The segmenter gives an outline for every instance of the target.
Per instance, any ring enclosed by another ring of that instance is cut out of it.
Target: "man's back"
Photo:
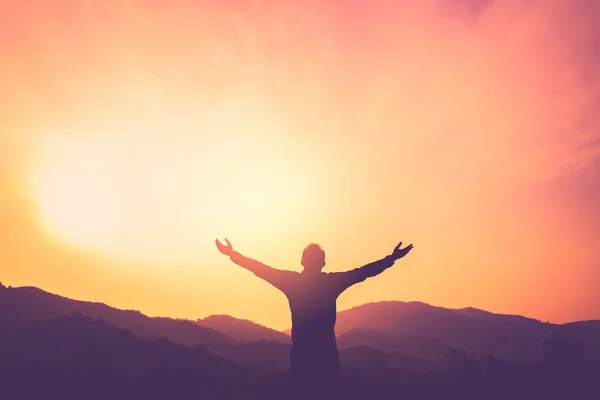
[[[292,318],[292,338],[291,367],[292,377],[298,388],[311,388],[316,390],[320,388],[334,387],[340,372],[339,356],[335,337],[336,301],[339,295],[349,287],[368,278],[379,274],[393,265],[396,260],[404,256],[412,249],[412,244],[401,250],[401,242],[389,256],[361,267],[346,272],[324,273],[320,271],[325,264],[325,254],[319,245],[311,244],[303,251],[302,264],[305,270],[301,273],[273,268],[235,252],[228,240],[226,247],[217,240],[216,245],[222,253],[228,255],[233,262],[252,272],[258,277],[268,282],[285,294],[288,300]]]
[[[292,340],[294,344],[305,343],[319,343],[335,341],[334,327],[336,320],[336,301],[339,295],[349,287],[370,277],[378,274],[393,264],[395,260],[389,256],[370,264],[349,271],[332,273],[314,272],[304,271],[300,273],[287,270],[276,269],[244,256],[237,252],[232,252],[230,257],[233,262],[249,270],[284,293],[288,300],[292,317]]]
[[[346,288],[343,284],[342,273],[333,274],[320,272],[310,273],[305,272],[288,275],[287,281],[280,287],[288,300],[292,318],[292,340],[293,344],[290,363],[292,376],[297,386],[308,390],[312,387],[325,388],[336,384],[341,369],[335,334],[336,310],[336,300],[340,293]]]
[[[335,337],[334,328],[336,320],[336,300],[343,289],[340,284],[340,280],[336,275],[322,272],[311,274],[302,272],[296,275],[293,280],[283,291],[288,300],[292,318],[292,341],[297,344],[304,343],[308,344],[335,343]]]

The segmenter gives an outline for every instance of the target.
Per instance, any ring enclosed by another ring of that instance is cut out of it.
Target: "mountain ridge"
[[[197,319],[194,323],[205,327],[210,328],[227,335],[237,341],[242,342],[251,342],[264,340],[285,343],[289,343],[291,339],[289,335],[265,326],[251,320],[238,318],[224,314],[214,314],[202,319]]]
[[[271,331],[283,333],[288,336],[291,332],[290,328],[282,330],[275,329],[266,325],[263,325],[258,322],[226,314],[212,314],[206,317],[194,320],[185,318],[174,318],[166,316],[158,316],[150,317],[138,310],[132,309],[120,309],[101,302],[77,299],[50,292],[34,286],[5,286],[0,283],[0,290],[5,289],[9,290],[13,289],[25,289],[37,292],[42,294],[54,296],[66,300],[108,308],[144,316],[148,318],[159,319],[167,319],[175,321],[188,321],[192,323],[208,329],[212,329],[198,322],[208,320],[217,317],[226,317],[235,319],[241,321],[247,321]],[[480,313],[483,315],[491,315],[497,317],[513,317],[560,326],[571,325],[584,325],[600,329],[600,319],[593,319],[560,323],[544,322],[540,319],[517,314],[509,314],[492,312],[474,307],[453,308],[434,305],[420,301],[385,300],[377,302],[368,302],[342,310],[338,310],[338,314],[356,310],[376,304],[395,304],[416,305],[459,312],[468,312]]]
[[[411,347],[406,344],[407,339],[419,338],[417,343],[426,340],[445,344],[451,349],[462,349],[477,357],[483,357],[491,353],[505,359],[518,362],[528,362],[542,359],[544,348],[542,344],[547,337],[554,332],[565,334],[574,340],[583,343],[591,356],[600,357],[600,335],[594,337],[596,323],[587,321],[582,323],[553,324],[517,315],[496,314],[472,308],[458,309],[430,306],[421,302],[379,302],[365,304],[346,310],[338,312],[336,330],[340,342],[355,345],[362,344],[385,351],[409,352],[406,355],[415,355],[410,353]],[[366,327],[379,333],[370,337],[358,334]],[[428,356],[440,357],[440,352]]]
[[[336,330],[340,349],[363,346],[386,353],[397,353],[415,359],[437,362],[453,349],[460,349],[480,358],[492,353],[496,356],[510,361],[525,362],[541,359],[543,355],[542,342],[553,332],[564,334],[584,344],[588,353],[595,357],[600,357],[600,320],[576,321],[564,324],[553,324],[518,315],[497,314],[471,307],[453,309],[430,305],[423,302],[384,301],[367,303],[338,312]],[[30,286],[11,288],[0,286],[0,324],[21,325],[79,313],[94,318],[100,318],[118,327],[126,329],[138,336],[151,339],[164,337],[176,343],[191,346],[206,345],[214,354],[243,362],[254,361],[261,356],[262,348],[265,353],[274,352],[284,357],[291,339],[284,333],[248,320],[226,315],[214,315],[194,321],[147,316],[136,310],[121,310],[102,303],[81,301],[50,293],[38,288]]]
[[[78,300],[51,293],[32,286],[22,287],[0,287],[0,324],[17,325],[23,325],[78,313],[94,318],[101,318],[114,325],[126,329],[143,338],[169,337],[176,342],[192,346],[200,344],[216,347],[225,346],[232,343],[233,339],[219,332],[212,329],[196,325],[191,322],[163,317],[149,317],[136,310],[124,310],[112,307],[104,303]]]

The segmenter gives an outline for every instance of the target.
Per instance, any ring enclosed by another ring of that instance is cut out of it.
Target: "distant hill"
[[[69,317],[60,317],[23,326],[0,327],[0,368],[16,368],[36,363],[58,368],[73,366],[92,372],[107,372],[134,375],[148,373],[160,368],[175,371],[189,371],[214,378],[224,374],[235,374],[237,369],[232,362],[220,358],[210,353],[205,346],[189,347],[175,344],[163,338],[150,340],[138,337],[101,319],[93,319],[89,317],[75,314]]]
[[[101,319],[94,319],[80,315],[74,315],[69,317],[60,317],[24,325],[0,326],[0,383],[3,399],[35,399],[94,400],[113,399],[118,400],[141,399],[153,400],[166,399],[262,399],[274,398],[263,383],[265,376],[235,365],[232,361],[215,356],[204,346],[191,347],[175,344],[165,338],[145,339],[132,334]],[[258,390],[259,394],[253,395]]]
[[[502,315],[472,308],[454,310],[418,302],[395,302],[368,303],[338,313],[336,331],[340,345],[364,345],[384,351],[395,351],[415,357],[436,360],[446,351],[451,348],[462,349],[477,357],[483,357],[491,352],[497,357],[517,362],[538,360],[542,358],[542,342],[553,332],[559,332],[584,343],[587,354],[594,357],[600,357],[600,335],[594,335],[598,321],[588,321],[561,325],[557,324],[543,323],[537,320],[514,315]]]
[[[387,360],[390,353],[397,353],[396,360],[410,359],[422,365],[436,365],[453,349],[465,350],[474,357],[481,358],[491,353],[498,358],[516,362],[536,361],[544,357],[542,342],[553,332],[568,336],[572,342],[583,342],[587,356],[600,358],[600,321],[581,321],[561,325],[546,323],[520,316],[495,314],[474,308],[454,309],[433,306],[419,302],[382,302],[362,305],[338,313],[336,331],[340,350],[365,346],[382,352]],[[130,331],[141,338],[154,339],[164,337],[175,343],[191,346],[206,345],[213,354],[233,360],[238,364],[277,369],[288,365],[290,338],[285,334],[249,321],[223,315],[211,316],[195,322],[165,318],[151,318],[137,311],[121,310],[102,304],[69,299],[31,287],[9,288],[0,286],[0,326],[24,326],[78,313]]]
[[[568,323],[564,324],[564,326],[570,327],[574,327],[588,329],[600,333],[600,320],[589,320],[585,321],[580,321]]]
[[[222,333],[230,337],[239,342],[276,341],[274,342],[290,343],[290,337],[284,333],[258,324],[248,320],[240,319],[225,315],[212,315],[203,319],[198,319],[195,323],[204,327],[213,329]]]
[[[290,342],[260,341],[241,343],[228,339],[228,345],[220,348],[232,361],[215,355],[204,345],[188,346],[174,343],[166,338],[142,338],[101,318],[92,318],[76,312],[68,316],[49,317],[56,310],[28,300],[28,295],[47,297],[61,305],[61,313],[71,309],[64,306],[62,298],[34,290],[2,289],[0,296],[0,386],[3,399],[125,400],[134,399],[158,400],[167,399],[189,400],[208,399],[271,400],[293,398],[294,388],[290,386],[289,361]],[[587,360],[570,351],[564,335],[551,335],[551,356],[541,363],[512,364],[490,357],[479,361],[460,356],[445,365],[395,352],[383,351],[363,345],[351,345],[349,341],[370,341],[390,347],[402,345],[443,352],[447,345],[429,336],[402,336],[387,332],[361,328],[359,323],[340,335],[340,342],[347,341],[340,350],[343,373],[339,397],[346,399],[417,399],[422,400],[447,399],[562,399],[566,398],[597,400],[599,391],[600,360]],[[582,323],[568,329],[595,332],[595,323]],[[384,310],[389,317],[397,306],[384,305]],[[121,317],[139,314],[135,312],[117,313]],[[377,312],[378,305],[367,305],[371,312]],[[395,326],[381,323],[378,328]],[[384,319],[385,312],[375,317]],[[20,309],[26,314],[17,315]],[[454,356],[461,353],[451,350]],[[43,308],[30,309],[33,305]],[[485,318],[496,319],[486,314]]]
[[[165,337],[176,343],[192,346],[199,345],[206,345],[212,348],[219,348],[233,344],[233,339],[215,330],[195,324],[189,321],[166,318],[151,318],[137,311],[116,309],[105,304],[74,300],[46,292],[37,288],[29,287],[7,288],[0,285],[0,325],[22,326],[37,322],[47,321],[59,317],[71,316],[74,312],[96,319],[101,318],[108,323],[129,330],[134,334],[144,338],[151,339]]]

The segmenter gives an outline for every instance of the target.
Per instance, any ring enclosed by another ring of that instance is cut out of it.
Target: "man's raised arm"
[[[381,259],[350,271],[343,272],[335,274],[339,280],[340,288],[340,293],[349,287],[355,284],[363,281],[370,277],[374,277],[394,265],[395,261],[405,256],[414,246],[411,244],[403,249],[401,248],[402,242],[400,242],[394,249],[391,254]]]
[[[228,239],[224,239],[228,245],[224,245],[217,239],[215,243],[220,252],[230,257],[231,261],[240,266],[250,271],[260,278],[268,282],[280,290],[285,291],[286,285],[295,273],[291,271],[285,271],[273,268],[258,261],[245,256],[234,250]]]

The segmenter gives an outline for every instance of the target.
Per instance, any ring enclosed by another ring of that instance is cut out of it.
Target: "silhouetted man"
[[[366,279],[377,275],[393,265],[395,261],[405,256],[413,248],[412,244],[402,249],[400,241],[391,254],[380,260],[346,272],[325,273],[321,271],[325,264],[325,253],[318,244],[310,244],[303,250],[301,263],[304,268],[301,273],[276,269],[242,255],[234,250],[230,242],[226,239],[227,246],[216,240],[216,245],[220,252],[230,257],[233,262],[250,271],[283,292],[288,299],[292,317],[292,340],[293,346],[290,357],[291,376],[298,388],[322,388],[331,387],[339,378],[340,364],[334,328],[336,320],[336,298],[349,287]]]

